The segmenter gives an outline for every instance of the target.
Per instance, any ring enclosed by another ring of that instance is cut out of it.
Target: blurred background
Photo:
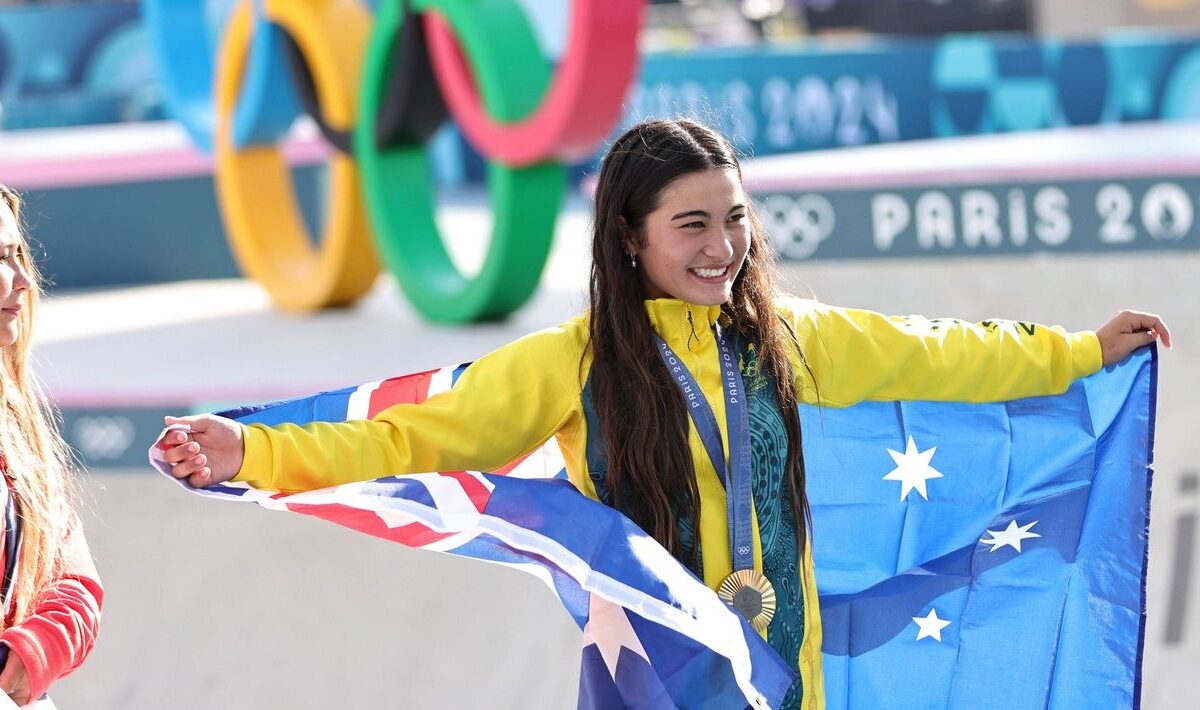
[[[568,186],[540,286],[528,304],[500,322],[456,327],[427,321],[388,272],[352,306],[303,315],[278,311],[263,288],[242,276],[227,244],[210,158],[174,102],[144,5],[130,0],[0,1],[0,181],[23,192],[27,227],[52,283],[36,336],[38,367],[81,461],[87,531],[109,595],[101,639],[88,664],[52,689],[61,708],[574,707],[579,633],[538,581],[511,572],[393,546],[309,520],[197,499],[150,471],[144,456],[164,416],[294,395],[470,360],[518,336],[565,320],[585,305],[592,156],[567,165]],[[638,66],[610,135],[646,116],[691,114],[725,131],[745,155],[745,178],[770,226],[787,289],[838,305],[968,319],[1013,318],[1091,330],[1124,306],[1158,313],[1173,327],[1178,346],[1161,357],[1143,699],[1147,708],[1193,708],[1200,691],[1200,440],[1195,436],[1200,388],[1200,214],[1200,0],[652,0],[642,10]],[[451,120],[430,137],[427,154],[438,189],[437,217],[455,262],[469,273],[482,262],[493,220],[485,180],[487,162]],[[303,115],[287,135],[323,149],[296,161],[293,175],[309,225],[322,223],[330,183],[320,131]],[[568,50],[571,0],[519,0],[545,57],[559,62]],[[235,0],[179,3],[204,12],[194,70],[210,76],[217,40]]]

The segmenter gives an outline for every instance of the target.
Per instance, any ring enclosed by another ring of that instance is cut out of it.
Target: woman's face
[[[31,283],[23,262],[24,242],[17,228],[17,220],[5,201],[0,200],[0,347],[8,347],[15,343],[20,335],[20,314],[25,305],[25,295],[29,290]]]
[[[730,298],[734,281],[746,258],[751,236],[747,213],[748,200],[736,171],[731,169],[711,168],[704,171],[682,175],[664,187],[658,208],[647,216],[643,226],[645,245],[626,244],[626,249],[637,255],[638,266],[648,298],[674,298],[697,305],[721,305]]]

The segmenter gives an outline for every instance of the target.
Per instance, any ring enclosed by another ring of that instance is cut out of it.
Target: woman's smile
[[[703,267],[694,267],[688,270],[693,276],[707,283],[721,283],[727,278],[729,270],[729,264],[719,266]]]

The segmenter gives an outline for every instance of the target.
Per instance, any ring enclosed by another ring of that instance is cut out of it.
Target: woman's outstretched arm
[[[581,339],[574,323],[526,336],[477,360],[463,373],[453,388],[419,403],[393,405],[370,420],[270,427],[259,425],[246,426],[210,415],[169,419],[168,424],[186,425],[192,432],[168,431],[158,443],[175,476],[200,487],[234,478],[260,487],[283,491],[300,491],[391,475],[439,471],[495,469],[532,450],[554,435],[579,408]]]
[[[1157,316],[1123,310],[1096,331],[1069,332],[1060,327],[994,319],[975,323],[952,319],[927,319],[919,317],[891,317],[864,310],[838,308],[799,299],[780,300],[779,311],[795,331],[808,366],[797,364],[795,371],[798,394],[802,400],[844,407],[865,400],[939,400],[985,402],[1061,393],[1076,379],[1093,373],[1104,365],[1119,361],[1138,347],[1160,339],[1169,347],[1171,334]]]

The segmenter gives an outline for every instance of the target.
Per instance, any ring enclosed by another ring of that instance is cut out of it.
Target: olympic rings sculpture
[[[374,11],[362,0],[239,0],[226,16],[214,18],[204,0],[143,0],[144,14],[162,75],[168,105],[199,147],[214,154],[214,175],[221,212],[233,253],[244,272],[261,283],[281,308],[304,311],[352,303],[369,290],[379,272],[378,253],[422,315],[439,322],[467,322],[504,317],[533,295],[545,264],[566,183],[563,162],[588,157],[618,119],[624,94],[636,68],[638,32],[644,0],[571,0],[567,50],[555,67],[541,52],[529,20],[515,0],[379,0]],[[434,218],[436,200],[427,151],[428,141],[449,116],[486,161],[490,203],[495,217],[491,245],[478,275],[466,278],[451,261]],[[305,223],[279,143],[299,114],[310,113],[333,150],[329,166],[323,233],[314,240]]]

